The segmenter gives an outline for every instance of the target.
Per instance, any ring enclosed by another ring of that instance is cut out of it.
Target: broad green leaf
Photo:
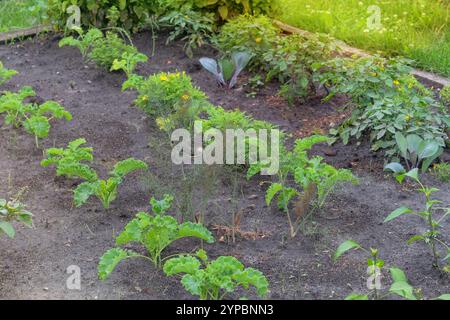
[[[408,157],[407,153],[408,149],[408,144],[406,139],[402,133],[398,132],[396,132],[395,137],[397,145],[403,158],[407,158]],[[394,172],[396,172],[395,170]]]
[[[10,238],[14,238],[15,234],[15,231],[11,223],[4,221],[0,221],[0,231],[2,231]]]
[[[419,152],[420,145],[423,140],[422,138],[417,135],[413,134],[411,134],[406,137],[407,143],[407,148],[410,153],[413,153],[418,154]]]
[[[400,296],[405,298],[409,300],[417,300],[416,296],[414,294],[414,289],[408,282],[407,278],[405,274],[402,270],[398,268],[392,267],[390,270],[391,276],[393,280],[394,281],[389,290],[392,293]]]
[[[434,299],[438,300],[450,300],[450,294],[444,294],[440,296]]]
[[[98,267],[98,275],[100,280],[104,280],[108,278],[118,264],[122,261],[126,259],[139,256],[140,255],[130,250],[126,250],[119,248],[113,248],[104,253],[99,262]]]
[[[361,248],[360,244],[352,240],[348,240],[344,242],[337,248],[337,249],[334,255],[334,260],[336,261],[341,255],[350,250],[355,249],[359,249]]]
[[[419,171],[416,167],[415,169],[413,169],[405,174],[406,176],[411,178],[417,182],[419,182]]]
[[[401,207],[395,210],[388,215],[389,216],[385,218],[384,223],[388,222],[400,216],[405,214],[409,214],[413,212],[412,210],[404,206]]]
[[[394,162],[392,163],[390,163],[384,167],[384,170],[390,170],[396,174],[405,173],[405,169],[404,168],[400,163]]]

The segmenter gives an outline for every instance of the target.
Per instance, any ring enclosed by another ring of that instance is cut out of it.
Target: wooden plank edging
[[[24,37],[31,36],[44,32],[51,30],[52,30],[52,26],[50,25],[41,25],[35,27],[24,29],[0,33],[0,43],[8,42],[9,41]]]

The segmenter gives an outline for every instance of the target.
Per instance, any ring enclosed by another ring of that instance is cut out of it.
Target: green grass
[[[41,24],[45,19],[46,6],[47,0],[0,0],[0,32],[4,32],[14,30],[28,28]]]
[[[446,0],[308,0],[281,0],[283,12],[280,19],[287,23],[309,31],[327,33],[354,46],[374,52],[381,51],[391,54],[400,54],[415,60],[418,67],[437,72],[450,76],[450,1]],[[375,30],[368,30],[367,19],[372,14],[367,12],[369,5],[376,5],[380,7],[382,28]]]

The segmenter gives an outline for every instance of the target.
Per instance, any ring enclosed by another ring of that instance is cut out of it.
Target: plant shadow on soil
[[[84,137],[94,149],[94,166],[104,177],[115,162],[130,157],[141,159],[150,164],[148,172],[135,174],[127,178],[110,210],[104,210],[95,198],[81,208],[72,207],[72,191],[77,181],[56,178],[53,170],[40,167],[42,151],[35,148],[33,138],[18,130],[0,127],[0,198],[10,196],[22,188],[28,190],[23,200],[34,214],[35,228],[30,230],[19,227],[15,240],[0,238],[0,299],[192,299],[176,278],[166,278],[162,271],[156,271],[146,260],[133,260],[120,264],[107,281],[99,282],[96,271],[99,257],[114,244],[114,237],[138,211],[149,210],[149,197],[171,193],[177,198],[172,213],[180,220],[204,219],[205,224],[216,234],[217,243],[204,246],[211,258],[221,255],[232,255],[242,260],[245,265],[260,269],[270,280],[270,299],[342,299],[351,292],[366,292],[366,258],[360,253],[350,253],[334,264],[331,257],[338,245],[345,240],[354,239],[364,245],[378,248],[387,265],[403,268],[413,286],[422,288],[426,298],[434,297],[449,290],[448,278],[442,278],[432,268],[428,248],[423,244],[406,245],[406,239],[424,228],[417,219],[404,218],[385,226],[381,222],[393,210],[402,205],[420,208],[422,200],[410,186],[401,187],[382,171],[382,156],[370,152],[367,144],[346,146],[336,145],[331,155],[327,146],[318,146],[311,152],[325,157],[326,161],[340,168],[352,168],[361,179],[361,184],[340,186],[324,207],[305,223],[301,233],[294,239],[288,239],[288,222],[283,212],[265,206],[264,198],[268,177],[262,177],[247,181],[243,172],[225,167],[178,167],[170,162],[170,146],[164,143],[168,139],[142,111],[132,106],[133,92],[121,92],[123,74],[111,73],[83,63],[78,51],[73,48],[58,48],[58,36],[49,35],[10,45],[0,45],[0,60],[9,68],[20,72],[3,89],[16,90],[25,84],[34,87],[39,99],[59,101],[72,113],[74,118],[70,123],[54,122],[49,138],[42,142],[43,147],[60,147],[77,138]],[[161,71],[186,70],[196,84],[209,95],[212,102],[228,109],[240,108],[256,118],[272,122],[297,137],[325,130],[343,120],[346,114],[339,109],[343,101],[338,99],[323,104],[318,97],[303,105],[289,107],[277,97],[275,84],[270,84],[254,98],[248,97],[243,87],[228,92],[218,88],[197,63],[184,55],[181,42],[166,46],[164,38],[157,39],[156,55],[138,69],[138,73],[147,75]],[[66,289],[67,269],[71,264],[81,267],[82,290]],[[237,215],[240,220],[240,230],[256,234],[256,239],[236,236],[235,240],[223,233]],[[186,239],[175,243],[166,253],[190,252],[203,245],[196,240]],[[134,44],[144,53],[151,56],[151,34],[144,32],[134,36]],[[440,183],[430,175],[424,179],[442,190],[436,196],[450,205],[450,185]],[[385,273],[382,283],[385,288],[389,287],[389,277]],[[449,222],[444,224],[443,234],[448,234]],[[213,51],[205,50],[202,55],[212,55]],[[247,297],[255,297],[252,291]]]

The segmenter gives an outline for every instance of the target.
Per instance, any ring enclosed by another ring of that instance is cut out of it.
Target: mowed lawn
[[[47,0],[0,0],[0,32],[4,32],[14,30],[32,27],[41,24],[45,20]]]
[[[417,66],[450,76],[450,0],[444,0],[297,0],[282,0],[282,12],[280,18],[287,23],[309,31],[327,33],[354,46],[374,52],[381,51],[391,54],[401,54],[416,61]],[[380,20],[381,24],[377,29],[368,25],[368,21],[377,21],[369,19],[375,11],[368,12],[369,7],[374,5],[380,8]]]

